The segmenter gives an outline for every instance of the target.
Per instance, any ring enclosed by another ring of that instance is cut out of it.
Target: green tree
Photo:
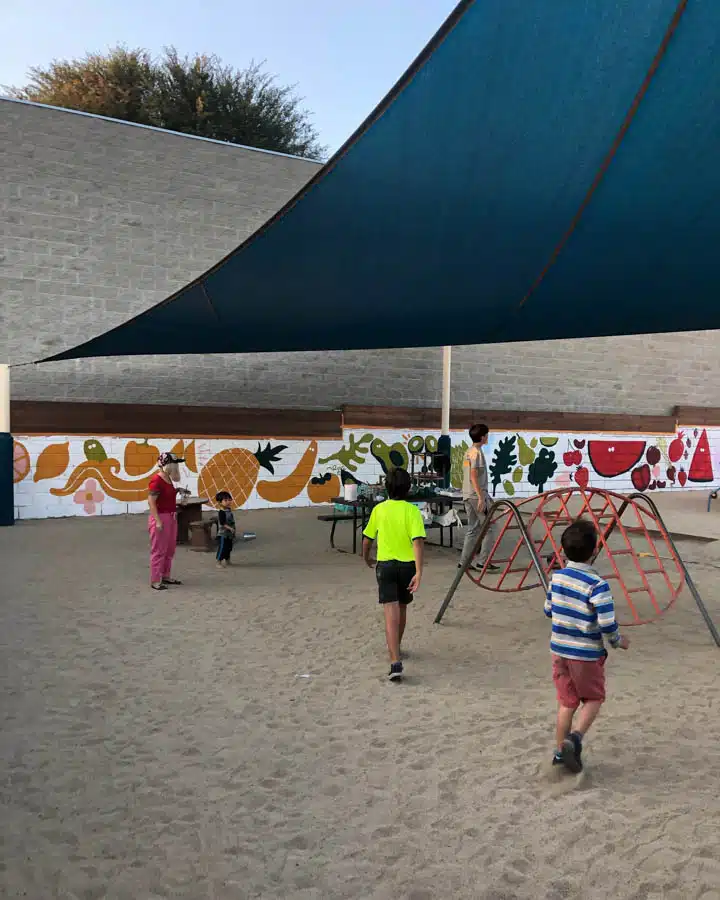
[[[529,466],[528,473],[528,479],[529,483],[537,487],[539,494],[543,492],[545,483],[552,478],[558,467],[554,452],[543,447],[533,463]]]
[[[29,84],[21,88],[10,88],[8,93],[15,98],[82,111],[199,136],[310,158],[323,159],[326,150],[318,143],[318,135],[293,86],[282,86],[257,63],[239,71],[226,66],[215,56],[180,57],[174,48],[168,48],[158,61],[147,50],[117,47],[105,55],[89,54],[82,59],[54,61],[46,68],[31,68]]]

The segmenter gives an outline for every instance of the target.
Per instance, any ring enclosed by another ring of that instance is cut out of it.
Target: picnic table
[[[347,552],[335,546],[334,538],[337,523],[341,521],[350,521],[352,525],[352,553],[356,554],[358,550],[358,526],[360,531],[364,530],[373,508],[383,501],[377,500],[373,497],[359,497],[355,500],[346,500],[342,498],[335,498],[332,502],[337,506],[345,507],[345,511],[335,509],[332,513],[318,516],[319,521],[331,522],[330,543],[332,549],[336,549],[340,552]],[[409,502],[426,503],[432,507],[437,507],[440,516],[455,505],[462,505],[463,501],[460,495],[454,495],[436,494],[429,497],[409,497]],[[440,528],[440,539],[439,546],[445,547],[445,529],[449,528],[449,548],[454,548],[454,532],[455,524],[445,525],[435,522],[426,525],[426,528]]]

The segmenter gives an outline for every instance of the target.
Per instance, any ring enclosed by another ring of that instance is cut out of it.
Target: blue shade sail
[[[505,342],[720,328],[720,3],[715,0],[467,0],[461,3],[387,98],[311,182],[271,220],[209,272],[162,303],[122,325],[52,359],[121,355],[373,348]]]

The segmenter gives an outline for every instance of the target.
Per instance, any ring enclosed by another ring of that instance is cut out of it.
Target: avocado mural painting
[[[18,519],[86,515],[106,515],[144,512],[147,507],[147,485],[160,452],[169,451],[183,457],[181,484],[194,494],[213,498],[220,489],[231,490],[238,508],[254,509],[329,503],[342,493],[342,485],[351,481],[376,483],[394,467],[410,468],[412,453],[436,449],[439,432],[409,432],[395,429],[347,430],[341,440],[206,440],[183,438],[46,437],[16,437],[14,448],[13,468],[16,514]],[[675,435],[653,436],[592,434],[492,433],[485,449],[491,494],[496,497],[523,497],[571,484],[608,488],[619,492],[705,489],[715,484],[720,467],[720,428],[693,428],[682,427]],[[462,486],[462,460],[469,446],[467,432],[452,433],[451,484],[455,489]]]

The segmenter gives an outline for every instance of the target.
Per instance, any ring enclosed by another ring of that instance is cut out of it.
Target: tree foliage
[[[10,88],[10,95],[16,98],[82,111],[213,139],[322,160],[326,151],[318,142],[318,135],[293,86],[282,86],[257,63],[239,71],[225,65],[215,56],[180,57],[174,48],[168,48],[158,61],[146,50],[117,47],[106,54],[88,54],[83,59],[53,61],[47,68],[37,67],[30,70],[30,82],[22,88]]]

